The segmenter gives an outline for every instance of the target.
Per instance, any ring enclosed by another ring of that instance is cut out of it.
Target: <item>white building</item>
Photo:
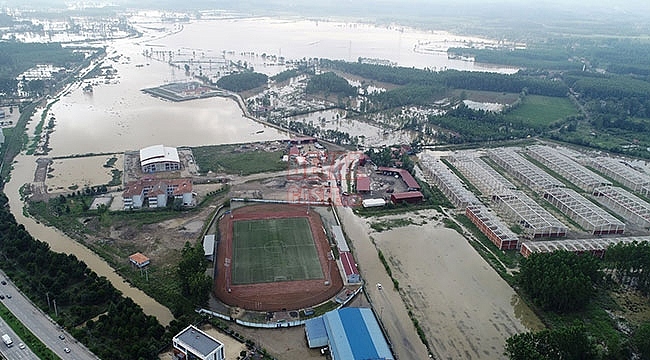
[[[188,360],[192,359],[203,360],[225,360],[225,349],[224,344],[192,325],[190,325],[175,336],[173,338],[173,356],[175,360]]]
[[[181,169],[180,161],[177,149],[172,147],[166,147],[162,145],[154,145],[140,150],[140,162],[143,173],[149,173],[167,171],[175,171]]]
[[[135,209],[145,207],[153,208],[162,207],[166,207],[168,198],[178,199],[182,201],[182,206],[194,206],[193,185],[191,179],[157,179],[146,178],[126,184],[126,189],[122,195],[124,205],[124,209]]]

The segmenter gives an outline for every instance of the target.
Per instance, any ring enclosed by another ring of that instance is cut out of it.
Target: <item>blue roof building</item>
[[[322,326],[317,322],[322,322],[326,331],[331,355],[333,360],[393,360],[394,358],[386,340],[371,309],[367,308],[343,308],[327,313],[319,318],[310,320],[306,326],[306,334],[310,347],[316,347],[323,346],[322,334],[319,330]],[[320,346],[310,346],[316,343]]]

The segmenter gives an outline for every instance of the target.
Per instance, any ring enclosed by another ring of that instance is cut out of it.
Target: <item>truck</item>
[[[2,337],[3,342],[4,342],[7,347],[12,347],[13,343],[13,342],[9,335],[7,334],[3,334]]]

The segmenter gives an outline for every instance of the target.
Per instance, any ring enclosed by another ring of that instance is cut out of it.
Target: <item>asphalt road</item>
[[[0,318],[0,336],[4,334],[8,334],[14,343],[11,347],[7,347],[4,343],[0,342],[0,352],[5,358],[9,360],[28,359],[37,359],[36,355],[25,345],[23,343],[24,349],[20,349],[20,344],[24,342],[14,333],[14,332],[4,320]]]
[[[93,360],[99,359],[80,343],[59,327],[55,322],[29,301],[6,277],[4,273],[0,272],[0,280],[4,280],[8,283],[5,285],[0,285],[0,292],[5,298],[0,301],[37,337],[58,356],[62,359]],[[0,343],[2,347],[2,352],[7,354],[7,359],[36,359],[35,354],[30,357],[13,357],[13,354],[21,353],[27,351],[19,349],[18,345],[21,341],[16,336],[13,347],[8,350],[4,344]],[[69,354],[64,351],[65,347],[69,349]],[[8,294],[12,298],[7,298]],[[63,339],[58,338],[62,335]]]

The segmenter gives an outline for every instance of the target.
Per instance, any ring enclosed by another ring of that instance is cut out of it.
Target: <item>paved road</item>
[[[11,338],[13,342],[12,347],[7,347],[4,343],[0,342],[0,352],[5,358],[9,360],[30,359],[37,359],[36,355],[25,345],[23,343],[23,350],[20,346],[23,342],[14,332],[4,320],[0,318],[0,335],[4,334],[8,334]]]
[[[6,280],[7,285],[0,285],[0,293],[6,298],[1,300],[6,307],[36,336],[49,348],[62,359],[89,360],[97,360],[98,358],[64,331],[60,329],[56,323],[39,309],[32,304],[6,277],[4,273],[0,272],[0,280]],[[14,340],[14,346],[12,352],[17,351],[19,341]],[[65,348],[71,349],[69,354],[64,351]],[[61,335],[65,338],[63,340],[58,337]],[[37,358],[34,355],[31,359]],[[7,298],[8,294],[12,298]],[[0,343],[0,347],[5,345]],[[10,359],[14,359],[13,357],[7,357]]]

